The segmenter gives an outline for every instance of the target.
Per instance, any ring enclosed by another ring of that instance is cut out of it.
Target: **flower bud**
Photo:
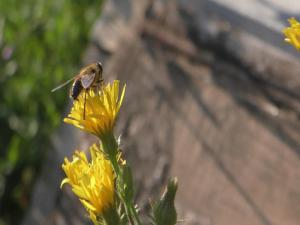
[[[177,215],[174,203],[174,201],[178,185],[178,183],[177,178],[172,178],[174,179],[169,180],[167,187],[160,200],[155,203],[152,209],[152,215],[153,223],[156,225],[172,225],[176,224],[177,220]]]

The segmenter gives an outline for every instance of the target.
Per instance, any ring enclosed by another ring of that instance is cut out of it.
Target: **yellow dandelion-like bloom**
[[[297,50],[300,50],[300,24],[295,18],[291,18],[289,19],[290,27],[285,28],[283,31],[284,35],[286,36],[285,41],[289,43],[294,46]]]
[[[77,101],[75,101],[70,113],[67,118],[64,119],[64,122],[71,124],[81,129],[96,135],[102,138],[105,134],[112,133],[115,123],[117,117],[125,94],[125,85],[120,96],[119,95],[119,81],[115,80],[112,84],[108,84],[102,88],[99,92],[95,92],[91,90],[86,93],[86,99],[84,92],[80,94]],[[85,116],[83,115],[85,110]]]
[[[91,162],[89,162],[84,152],[79,151],[75,151],[71,163],[66,157],[62,166],[62,167],[67,177],[62,181],[61,186],[67,183],[72,187],[72,190],[90,214],[90,218],[94,221],[96,217],[103,214],[105,210],[110,208],[113,204],[114,200],[114,183],[115,177],[112,166],[110,161],[105,158],[104,154],[97,145],[90,146]]]

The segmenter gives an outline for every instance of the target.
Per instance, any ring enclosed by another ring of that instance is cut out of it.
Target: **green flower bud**
[[[174,179],[169,180],[167,187],[160,200],[155,203],[152,209],[152,216],[153,224],[158,225],[172,225],[176,224],[177,220],[177,215],[174,203],[176,193],[178,185],[178,183],[177,178],[172,178]]]

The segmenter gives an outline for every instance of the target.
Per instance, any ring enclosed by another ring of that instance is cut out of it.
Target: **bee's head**
[[[101,62],[97,62],[96,64],[98,68],[102,73],[103,70],[102,63]]]

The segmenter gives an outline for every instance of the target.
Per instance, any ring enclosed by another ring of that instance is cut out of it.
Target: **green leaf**
[[[127,202],[131,202],[133,200],[134,194],[133,179],[131,169],[127,164],[123,167],[123,171],[124,189],[124,195],[125,199]]]

